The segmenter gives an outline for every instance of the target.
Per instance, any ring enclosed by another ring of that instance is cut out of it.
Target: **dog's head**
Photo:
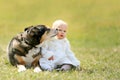
[[[51,29],[49,28],[44,25],[38,25],[34,26],[31,26],[24,29],[24,33],[23,36],[28,44],[35,45],[37,45],[42,42],[46,39],[50,38],[56,35],[57,33],[57,31],[53,29]]]

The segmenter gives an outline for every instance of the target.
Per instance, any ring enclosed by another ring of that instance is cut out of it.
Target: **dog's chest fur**
[[[33,56],[39,54],[40,53],[40,49],[36,48],[31,48],[33,49],[29,50],[28,54],[25,55],[27,56],[22,56],[22,57],[26,63],[28,65],[26,66],[31,66],[31,62],[33,62],[34,58]]]

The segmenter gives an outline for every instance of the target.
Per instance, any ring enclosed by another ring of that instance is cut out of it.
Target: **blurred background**
[[[0,80],[62,80],[113,80],[119,80],[120,78],[120,46],[120,0],[0,0],[0,73],[1,75]],[[52,72],[54,73],[45,72],[41,74],[35,74],[31,69],[19,74],[18,75],[17,68],[16,68],[10,65],[10,64],[7,57],[6,48],[12,37],[21,32],[25,29],[23,28],[33,25],[44,24],[50,26],[50,28],[52,24],[56,19],[61,19],[68,23],[68,30],[67,37],[71,43],[71,47],[77,58],[81,61],[81,65],[82,71],[77,71],[62,73]]]
[[[61,19],[68,23],[69,27],[68,31],[67,36],[70,41],[72,46],[76,48],[79,47],[116,47],[120,46],[120,0],[0,0],[0,48],[4,49],[5,50],[7,45],[13,36],[14,36],[18,33],[23,31],[25,27],[27,27],[31,25],[43,24],[47,25],[51,27],[52,24],[55,20],[60,19]]]

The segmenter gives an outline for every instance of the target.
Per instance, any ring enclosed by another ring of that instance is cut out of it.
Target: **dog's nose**
[[[55,29],[56,35],[58,33],[58,29]]]
[[[58,29],[55,30],[58,31]]]

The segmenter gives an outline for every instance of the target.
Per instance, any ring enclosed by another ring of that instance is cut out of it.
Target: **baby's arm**
[[[43,44],[42,47],[42,51],[41,49],[42,55],[43,57],[48,59],[49,60],[53,60],[53,51],[52,51],[48,48],[50,47],[48,43],[47,42]]]
[[[49,60],[53,60],[53,52],[49,50],[43,49],[42,50],[42,55],[43,57],[48,59]]]
[[[71,61],[73,64],[73,65],[77,67],[78,66],[80,66],[80,61],[76,58],[74,54],[70,48],[70,44],[68,40],[66,43],[67,44],[66,49],[66,53],[68,57]]]

